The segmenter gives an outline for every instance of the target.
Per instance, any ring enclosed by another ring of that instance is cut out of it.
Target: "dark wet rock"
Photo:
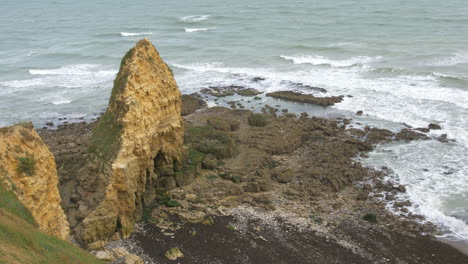
[[[356,198],[356,200],[360,200],[364,201],[368,199],[370,192],[366,190],[362,190],[364,191],[359,192]]]
[[[402,185],[398,185],[395,189],[400,192],[405,193],[406,191],[406,187]]]
[[[386,200],[389,201],[395,200],[395,196],[392,194],[387,194],[385,197]]]
[[[260,82],[266,80],[265,78],[259,77],[256,77],[252,78],[252,81],[255,82]]]
[[[398,201],[400,202],[396,202],[393,204],[397,207],[411,206],[413,204],[409,201]]]
[[[327,90],[323,88],[307,85],[303,83],[299,83],[289,82],[284,81],[281,83],[286,84],[287,84],[290,86],[300,90],[305,90],[317,92],[323,93],[327,93]]]
[[[430,129],[428,128],[415,128],[414,130],[420,131],[421,132],[426,133],[430,132]]]
[[[181,111],[182,116],[185,116],[193,113],[197,110],[201,108],[206,107],[206,102],[203,100],[198,96],[194,94],[190,95],[182,95],[182,113]]]
[[[49,126],[54,126],[54,123],[52,122],[47,122],[46,125]]]
[[[267,105],[269,104],[265,105],[262,109],[262,113],[271,115],[276,116],[276,112],[279,111],[275,108],[270,106],[271,105]]]
[[[426,140],[430,139],[427,135],[417,132],[413,130],[404,128],[399,133],[395,135],[396,140],[403,140],[407,141],[418,140]]]
[[[300,115],[300,118],[307,118],[309,116],[308,113],[304,112],[303,111]]]
[[[363,112],[364,111],[360,110],[356,112],[356,115],[361,116],[362,116]]]
[[[339,96],[323,97],[317,97],[312,95],[304,94],[299,93],[290,91],[278,91],[280,92],[276,92],[265,94],[270,97],[271,97],[290,101],[304,103],[313,104],[324,106],[328,106],[333,105],[342,101],[343,97]]]
[[[428,128],[431,130],[440,130],[441,128],[441,126],[437,124],[432,123],[428,125]]]
[[[370,184],[366,184],[363,186],[363,190],[370,191],[372,191],[372,185]]]
[[[230,96],[236,94],[243,96],[253,96],[263,93],[255,89],[241,86],[234,85],[230,85],[232,86],[217,87],[211,86],[207,88],[201,90],[202,93],[217,97],[223,97]]]
[[[438,141],[444,143],[450,142],[449,141],[447,137],[447,134],[443,134],[437,138]]]

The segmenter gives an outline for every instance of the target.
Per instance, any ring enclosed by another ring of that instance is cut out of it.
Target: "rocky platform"
[[[279,117],[272,113],[256,114],[248,110],[214,107],[199,110],[185,117],[185,145],[188,152],[188,166],[174,175],[175,182],[168,182],[156,190],[156,201],[144,210],[143,218],[130,238],[112,242],[106,247],[109,252],[114,248],[125,247],[129,252],[142,256],[147,263],[174,263],[166,257],[169,250],[177,248],[184,257],[176,259],[178,263],[463,263],[468,260],[468,256],[435,239],[436,228],[428,223],[422,225],[423,217],[409,213],[406,208],[410,201],[395,201],[395,209],[402,213],[400,218],[385,209],[385,199],[395,199],[395,193],[406,191],[404,186],[395,186],[383,180],[387,172],[385,168],[380,171],[373,171],[363,167],[353,158],[372,150],[375,144],[396,140],[429,140],[417,131],[394,133],[388,130],[368,127],[362,129],[350,128],[346,119],[334,120],[288,114]],[[68,155],[83,155],[93,124],[72,124],[57,130],[39,131],[56,156],[58,171],[67,167]],[[70,134],[78,135],[70,145]],[[123,263],[122,257],[113,263]]]

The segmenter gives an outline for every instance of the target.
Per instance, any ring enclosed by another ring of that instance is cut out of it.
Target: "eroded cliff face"
[[[183,141],[183,122],[181,116],[181,94],[174,79],[172,71],[160,57],[157,51],[148,39],[140,40],[124,57],[118,74],[115,81],[107,111],[100,119],[93,133],[89,150],[92,164],[88,170],[88,176],[83,177],[78,191],[81,195],[77,217],[83,219],[74,230],[79,240],[87,244],[98,241],[128,237],[133,229],[134,223],[141,217],[143,206],[154,200],[157,181],[171,181],[175,170],[180,164]]]
[[[34,218],[42,231],[62,239],[67,239],[70,234],[70,228],[64,212],[60,204],[61,200],[58,188],[58,179],[56,166],[54,157],[46,145],[32,127],[32,123],[25,123],[23,124],[4,128],[0,128],[0,184],[13,192],[21,203],[25,206]]]

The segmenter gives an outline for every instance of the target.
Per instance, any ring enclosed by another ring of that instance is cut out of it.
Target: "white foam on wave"
[[[76,64],[74,65],[69,65],[54,69],[34,69],[27,71],[32,75],[84,75],[88,74],[95,69],[101,65],[91,64]]]
[[[210,29],[208,28],[184,28],[185,32],[189,33],[201,31],[207,31]]]
[[[19,88],[27,89],[37,87],[37,88],[60,87],[68,88],[93,87],[101,85],[110,82],[114,79],[117,72],[116,70],[112,70],[102,65],[94,64],[75,64],[73,65],[69,65],[53,69],[35,69],[29,70],[30,75],[35,76],[41,76],[37,78],[16,80],[0,82],[0,85],[16,89],[3,89],[0,91],[0,95],[15,92],[17,92]]]
[[[360,56],[354,57],[344,60],[335,60],[322,56],[291,56],[281,55],[280,57],[286,60],[292,61],[295,64],[301,64],[322,65],[326,65],[334,67],[348,67],[352,66],[359,65],[363,66],[374,61],[383,58],[381,57],[374,57]]]
[[[179,19],[180,21],[191,22],[198,22],[206,20],[211,16],[209,15],[191,15],[189,16],[180,17]]]
[[[67,99],[59,99],[55,100],[52,100],[51,103],[55,105],[68,104],[73,102],[73,100]]]
[[[124,37],[141,36],[147,35],[151,35],[154,33],[150,32],[134,32],[136,33],[132,32],[120,32],[120,35]]]
[[[413,204],[410,208],[412,212],[426,216],[427,220],[451,231],[446,237],[468,241],[468,223],[458,218],[451,216],[454,211],[467,210],[459,207],[467,204],[465,202],[468,197],[468,180],[466,176],[468,172],[468,153],[466,148],[462,146],[447,145],[436,141],[414,141],[407,144],[394,144],[379,146],[375,151],[370,153],[370,157],[362,162],[368,165],[386,166],[392,168],[394,176],[399,183],[405,185],[407,190],[406,194],[400,194],[401,198],[411,200]],[[468,211],[464,211],[465,217],[468,217]]]
[[[438,58],[428,63],[427,64],[427,65],[434,66],[455,66],[460,64],[464,64],[468,63],[468,53],[461,52],[457,52],[449,56]]]

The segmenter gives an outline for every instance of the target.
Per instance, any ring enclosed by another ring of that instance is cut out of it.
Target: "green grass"
[[[93,153],[97,156],[106,160],[110,160],[120,147],[120,138],[121,128],[115,117],[110,113],[106,112],[100,119],[98,124],[92,134],[90,147],[88,148],[88,152]]]
[[[260,114],[253,114],[248,117],[248,121],[249,125],[259,127],[263,127],[267,125],[267,120],[265,116]]]
[[[168,207],[180,207],[181,205],[178,201],[172,200],[171,200],[167,202],[166,205]]]
[[[33,176],[35,173],[35,164],[36,162],[33,157],[16,157],[17,161],[18,159],[19,164],[17,168],[17,172],[20,174],[25,174],[29,176]]]
[[[217,158],[222,159],[231,157],[234,151],[235,146],[235,142],[233,137],[231,133],[216,130],[211,127],[207,126],[202,126],[198,127],[194,127],[187,129],[185,135],[185,139],[186,143],[194,149],[205,154],[211,154]]]
[[[363,216],[363,218],[364,220],[369,222],[372,223],[376,223],[378,222],[377,217],[377,215],[370,213],[369,213]]]
[[[23,205],[19,202],[14,194],[6,189],[0,183],[0,207],[2,211],[0,214],[0,263],[9,263],[13,264],[26,263],[49,264],[56,263],[58,264],[103,263],[85,251],[75,246],[70,243],[48,235],[38,230],[37,225],[31,215]]]
[[[22,219],[31,225],[38,227],[37,226],[37,225],[31,214],[29,212],[19,201],[14,194],[10,191],[9,191],[2,186],[3,182],[0,178],[0,208],[3,210],[7,211],[12,214],[13,214]]]

